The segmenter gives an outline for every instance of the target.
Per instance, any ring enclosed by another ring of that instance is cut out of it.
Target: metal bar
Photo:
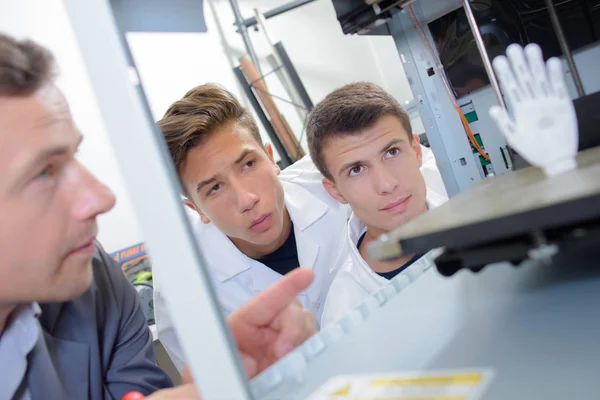
[[[315,1],[316,0],[296,0],[286,4],[284,4],[264,13],[265,20],[279,15]],[[251,17],[240,22],[247,28],[249,28],[258,24],[256,17]]]
[[[507,108],[497,79],[495,74],[488,54],[476,20],[469,0],[463,0],[464,9],[471,29],[473,34],[487,74],[494,92],[499,104],[504,108]]]
[[[236,22],[234,24],[238,26],[238,30],[241,35],[248,53],[253,62],[262,76],[262,71],[260,65],[259,60],[252,43],[248,33],[247,27],[243,24],[243,20],[239,6],[236,0],[230,0],[230,2],[234,15]]]
[[[237,351],[237,347],[225,322],[218,299],[213,288],[209,269],[197,244],[181,201],[181,188],[164,139],[153,121],[146,98],[133,62],[128,53],[124,36],[119,32],[108,0],[63,0],[64,5],[92,86],[101,116],[130,193],[154,266],[163,265],[156,270],[174,270],[160,277],[160,284],[194,379],[204,399],[252,399],[246,375]]]
[[[281,158],[281,162],[284,169],[293,163],[290,156],[287,152],[282,143],[281,140],[275,131],[271,123],[264,112],[249,84],[241,68],[236,66],[233,70],[246,95],[259,118],[268,135]]]
[[[314,107],[309,95],[304,86],[296,70],[283,45],[280,41],[274,45],[276,51],[284,66],[285,66],[290,78],[300,97],[306,109],[310,112]]]
[[[272,54],[270,55],[274,60],[275,64],[278,66],[282,66],[283,64],[273,45],[273,41],[266,26],[266,20],[263,14],[256,8],[253,10],[258,21],[262,32],[266,39]],[[290,98],[290,102],[293,104],[298,104],[302,101],[288,76],[287,71],[281,71],[276,74]],[[306,117],[307,111],[299,107],[295,107],[296,112],[302,122]]]
[[[546,0],[547,7],[555,33],[557,37],[560,47],[566,59],[572,74],[577,91],[580,97],[585,96],[585,91],[578,71],[569,45],[566,38],[556,11],[556,9],[552,0]]]

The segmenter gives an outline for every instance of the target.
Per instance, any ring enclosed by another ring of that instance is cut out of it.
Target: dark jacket
[[[90,288],[81,296],[71,302],[40,304],[42,312],[40,320],[44,336],[29,355],[27,383],[32,398],[49,400],[58,399],[120,399],[130,390],[148,394],[162,388],[171,387],[172,383],[166,373],[157,366],[153,350],[152,337],[141,309],[136,291],[126,279],[116,263],[99,245],[93,260],[93,281]]]

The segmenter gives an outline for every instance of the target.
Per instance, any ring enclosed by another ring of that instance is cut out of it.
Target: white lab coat
[[[296,239],[299,263],[303,267],[312,268],[315,273],[315,280],[308,289],[299,296],[300,303],[313,314],[318,326],[329,287],[337,271],[347,258],[347,241],[345,236],[348,214],[348,208],[340,204],[329,196],[322,186],[322,177],[308,156],[281,172],[280,179],[284,189],[286,206],[291,218]],[[282,276],[263,264],[246,256],[235,247],[231,240],[212,224],[203,224],[198,215],[190,210],[192,225],[200,247],[211,270],[214,286],[221,302],[224,313],[228,314],[237,309],[259,293],[279,281]],[[154,307],[158,336],[179,371],[183,368],[185,359],[173,326],[160,285],[162,273],[177,273],[176,266],[166,266],[169,270],[162,270],[165,266],[156,265],[153,272],[154,290]],[[190,319],[195,316],[194,310],[190,310]]]
[[[390,282],[373,271],[361,256],[357,246],[359,239],[366,230],[366,225],[352,212],[348,225],[346,238],[348,242],[348,258],[337,274],[329,290],[321,320],[321,328],[336,322],[362,302],[368,296],[376,292]],[[427,184],[427,195],[426,200],[429,209],[436,208],[448,200],[445,188],[431,150],[423,147],[423,162],[421,170]],[[438,252],[437,250],[432,250],[416,262],[409,268],[427,268],[432,265],[434,259]]]

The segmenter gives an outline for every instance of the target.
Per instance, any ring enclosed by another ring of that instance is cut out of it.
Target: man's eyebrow
[[[70,124],[74,121],[72,121],[68,106],[65,106],[48,116],[41,118],[36,125],[38,128],[42,128],[53,125],[62,124],[66,123]]]
[[[256,152],[252,149],[245,149],[236,160],[235,159],[234,165],[240,164],[248,155],[253,153]]]
[[[26,170],[28,171],[35,168],[41,164],[47,162],[47,160],[57,156],[62,156],[71,153],[73,150],[73,148],[67,144],[57,145],[49,147],[43,150],[34,157],[27,165]],[[75,148],[75,151],[79,146],[83,140],[83,136],[79,134]]]
[[[216,182],[217,178],[218,177],[214,176],[210,178],[199,183],[198,184],[196,189],[197,193],[201,193],[199,192],[203,189],[202,188],[215,182]]]
[[[405,143],[406,141],[402,139],[393,139],[384,146],[382,148],[381,153],[386,152],[395,145],[399,143]]]

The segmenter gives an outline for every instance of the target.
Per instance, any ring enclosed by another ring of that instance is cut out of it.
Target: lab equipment
[[[130,78],[137,75],[119,35],[107,0],[64,0],[109,134],[126,180],[132,187],[131,193],[154,263],[180,266],[179,274],[164,278],[174,319],[194,377],[205,399],[305,399],[329,378],[339,374],[435,370],[455,368],[491,367],[496,377],[489,388],[487,400],[514,398],[581,399],[591,398],[600,391],[598,372],[600,326],[598,320],[600,277],[594,252],[558,248],[558,253],[551,258],[552,246],[539,241],[533,259],[527,259],[516,271],[507,263],[487,268],[477,275],[460,273],[447,281],[432,269],[400,293],[394,282],[366,300],[338,323],[321,332],[257,378],[249,386],[224,322],[201,255],[194,243],[180,203],[176,176],[154,128],[139,81]],[[409,13],[395,13],[382,27],[394,36],[413,87],[429,136],[449,191],[454,194],[472,185],[481,175],[473,160],[473,141],[464,135],[463,122],[449,98],[439,96],[447,91],[445,85],[437,76],[443,72],[435,65]],[[483,90],[470,93],[459,105],[472,101],[482,127],[492,124],[485,111],[495,101],[492,93]],[[456,2],[422,0],[414,3],[417,20],[426,21],[444,13],[444,6],[456,7]],[[570,186],[573,177],[589,180],[588,171],[598,173],[589,152],[578,156],[580,169],[553,177]],[[482,129],[482,142],[498,176],[505,161]],[[594,195],[572,199],[570,210],[585,208],[598,200]],[[534,168],[513,176],[536,180],[543,176],[540,170]],[[571,231],[574,237],[586,236],[587,228]],[[133,146],[145,157],[133,158],[129,150]],[[582,80],[586,86],[586,71],[581,67]],[[479,187],[492,184],[503,177],[497,177]],[[558,215],[531,211],[538,216]],[[195,310],[196,318],[189,318],[190,309]],[[198,332],[202,332],[203,340],[198,340]]]
[[[565,398],[593,400],[600,390],[598,372],[600,323],[597,316],[600,305],[600,271],[597,267],[596,248],[585,251],[563,251],[548,263],[538,260],[527,260],[517,268],[506,262],[485,269],[476,275],[464,271],[451,278],[443,278],[433,268],[400,293],[385,291],[365,300],[366,317],[349,331],[344,331],[338,324],[322,332],[310,341],[326,343],[317,355],[306,361],[302,347],[254,380],[252,385],[256,398],[268,400],[305,400],[331,378],[339,375],[395,373],[417,371],[422,373],[451,369],[490,369],[494,374],[483,400],[534,399],[560,400]],[[375,297],[382,297],[383,303],[380,307]],[[288,375],[290,368],[295,370],[293,378]]]
[[[389,35],[393,38],[419,110],[431,147],[434,152],[449,195],[454,196],[489,176],[501,176],[515,169],[526,167],[528,163],[509,146],[487,110],[494,105],[504,105],[497,81],[487,61],[503,53],[511,43],[539,43],[546,57],[559,56],[565,45],[570,45],[582,84],[588,94],[600,90],[600,82],[596,77],[595,67],[600,60],[597,31],[600,24],[597,11],[600,7],[600,1],[592,0],[584,6],[577,2],[559,2],[557,6],[567,44],[552,33],[555,26],[550,21],[548,9],[542,3],[528,0],[509,1],[497,0],[474,1],[458,0],[381,2],[375,1],[332,2],[344,34]],[[577,91],[572,77],[573,73],[565,60],[562,64],[562,72],[566,79],[568,92],[571,98],[577,98]]]
[[[519,263],[523,259],[530,257],[548,258],[558,251],[571,248],[587,247],[599,240],[600,218],[600,146],[579,153],[576,157],[578,168],[561,174],[548,177],[538,167],[530,167],[505,176],[482,182],[466,192],[461,194],[442,206],[433,210],[387,234],[368,248],[371,257],[392,259],[404,253],[417,253],[431,247],[445,247],[445,253],[435,260],[439,271],[445,275],[451,275],[462,268],[478,269],[490,263],[509,260]]]

